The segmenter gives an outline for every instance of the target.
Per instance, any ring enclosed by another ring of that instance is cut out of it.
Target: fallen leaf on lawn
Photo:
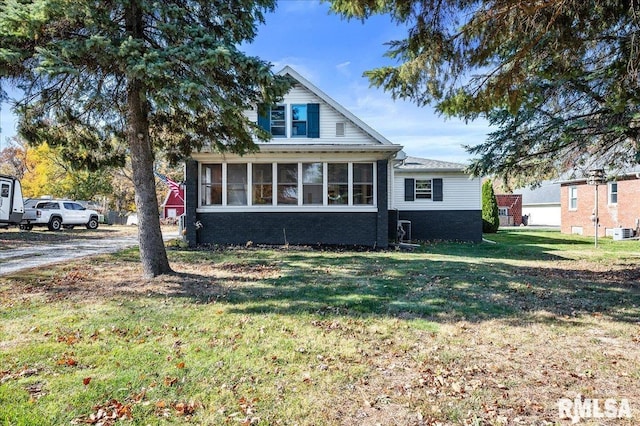
[[[185,368],[185,364],[184,362],[180,362],[175,366],[179,369],[183,369]]]
[[[83,380],[83,385],[87,386],[91,382],[92,378],[90,377],[85,377]]]

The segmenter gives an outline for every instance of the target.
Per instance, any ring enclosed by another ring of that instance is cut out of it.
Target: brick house
[[[522,195],[518,194],[495,194],[499,212],[500,226],[518,226],[522,224]]]
[[[612,236],[615,228],[628,228],[637,231],[640,225],[640,169],[620,175],[614,180],[598,185],[598,213],[599,219],[598,236]],[[587,184],[586,179],[579,179],[561,182],[561,233],[595,236],[595,229],[593,219],[596,187]]]
[[[250,241],[257,244],[318,244],[359,245],[385,248],[397,234],[399,221],[411,222],[412,239],[448,239],[480,242],[482,238],[480,179],[472,179],[464,171],[464,165],[408,157],[401,151],[403,147],[388,140],[288,66],[278,73],[290,77],[296,82],[280,104],[269,106],[257,105],[246,113],[250,119],[272,134],[271,141],[258,143],[259,151],[242,156],[205,149],[193,153],[185,168],[185,205],[184,236],[189,245],[208,244],[244,244]]]

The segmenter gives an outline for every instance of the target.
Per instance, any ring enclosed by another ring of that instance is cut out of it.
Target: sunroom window
[[[201,205],[222,205],[222,164],[207,164],[202,166],[201,173]]]
[[[200,172],[200,206],[246,206],[250,209],[263,207],[294,206],[301,209],[316,208],[327,208],[345,206],[373,206],[375,202],[375,163],[333,163],[319,162],[299,163],[248,163],[202,164]]]
[[[328,185],[327,192],[328,204],[332,205],[339,204],[348,204],[349,200],[349,188],[348,167],[348,163],[328,163]]]
[[[353,205],[372,205],[374,200],[373,191],[373,165],[370,163],[353,163]]]
[[[266,164],[252,164],[252,183],[253,187],[252,194],[252,203],[255,205],[268,205],[272,204],[273,198],[273,168],[271,163]]]
[[[298,204],[298,163],[293,163],[291,164],[277,164],[277,205],[294,205]]]
[[[247,205],[247,164],[227,164],[227,205]]]
[[[308,205],[323,205],[323,163],[307,163],[302,164],[303,194],[303,204]]]

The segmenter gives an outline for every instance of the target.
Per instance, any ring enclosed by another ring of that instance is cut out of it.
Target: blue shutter
[[[414,201],[415,197],[415,179],[409,178],[405,178],[404,183],[405,189],[405,193],[404,200],[407,201]]]
[[[265,131],[269,132],[271,131],[270,126],[270,107],[265,104],[259,104],[258,107],[258,123],[257,121],[258,126],[265,130]]]
[[[308,119],[307,127],[308,125],[307,134],[308,138],[320,138],[319,108],[319,104],[307,104],[307,121]]]
[[[432,180],[433,199],[434,203],[436,201],[443,201],[443,180],[440,178],[436,178]]]

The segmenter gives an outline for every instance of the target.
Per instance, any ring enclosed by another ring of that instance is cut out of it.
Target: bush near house
[[[482,184],[482,208],[483,230],[484,233],[496,233],[499,227],[499,211],[493,187],[492,181],[489,179]]]

